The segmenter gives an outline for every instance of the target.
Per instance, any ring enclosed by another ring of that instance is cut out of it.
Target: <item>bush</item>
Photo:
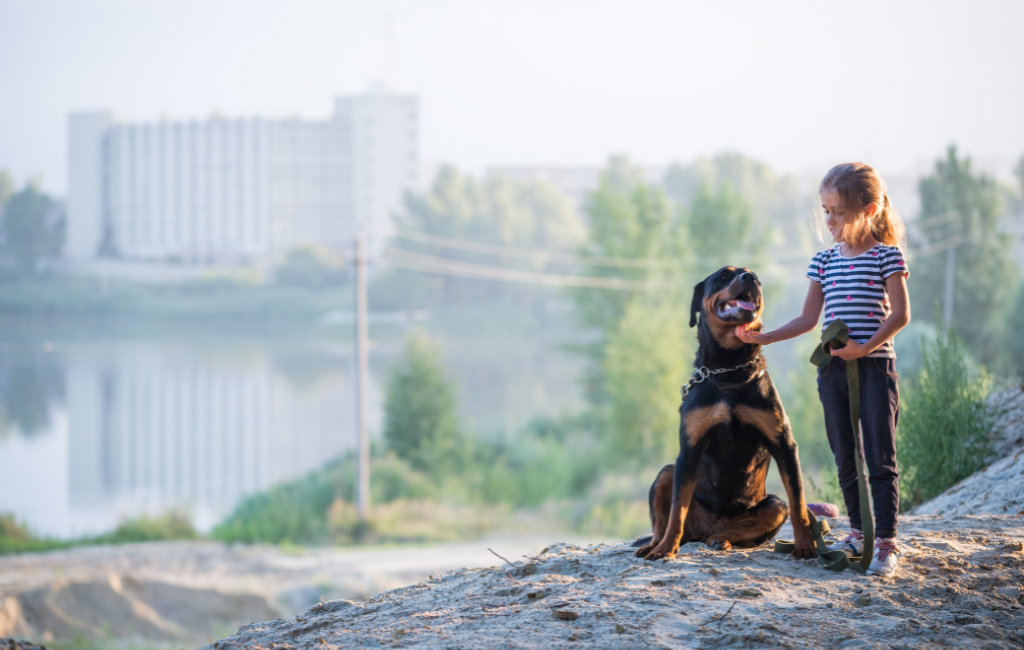
[[[902,398],[903,406],[898,435],[898,455],[901,472],[900,490],[904,506],[908,507],[927,501],[982,468],[990,447],[989,437],[991,418],[984,404],[991,382],[990,374],[974,364],[962,339],[951,329],[944,329],[933,341],[922,341],[921,366],[905,385]]]
[[[72,543],[67,541],[36,537],[22,524],[18,522],[12,514],[0,514],[0,554],[28,552],[35,552],[68,547]]]
[[[152,517],[145,515],[135,518],[127,518],[122,520],[114,532],[82,541],[108,544],[127,543],[168,540],[188,540],[197,539],[198,535],[195,530],[187,513],[175,510],[171,510],[161,515]]]

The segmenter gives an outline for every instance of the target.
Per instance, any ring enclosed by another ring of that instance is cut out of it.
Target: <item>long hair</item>
[[[877,205],[875,213],[870,219],[870,231],[872,236],[881,243],[906,250],[906,230],[902,219],[889,198],[885,182],[872,166],[863,163],[849,162],[837,165],[830,169],[821,182],[819,192],[827,190],[834,191],[838,194],[842,206],[847,210],[861,212],[869,205],[873,203]]]

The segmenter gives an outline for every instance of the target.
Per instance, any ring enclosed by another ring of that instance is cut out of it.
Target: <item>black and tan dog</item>
[[[718,550],[759,546],[773,537],[787,519],[786,502],[766,492],[765,480],[772,457],[776,460],[789,500],[796,545],[793,555],[803,558],[815,557],[804,498],[797,446],[779,396],[760,356],[760,346],[746,344],[735,336],[736,325],[747,324],[760,331],[763,297],[758,277],[745,268],[723,267],[695,287],[691,309],[690,327],[699,324],[695,367],[707,378],[693,386],[681,404],[680,451],[675,464],[663,467],[650,490],[649,499],[653,536],[638,539],[636,556],[652,560],[675,556],[681,543],[699,540]]]

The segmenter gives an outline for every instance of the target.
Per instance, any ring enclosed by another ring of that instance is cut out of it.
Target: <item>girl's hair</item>
[[[873,216],[869,217],[871,234],[878,242],[891,246],[897,246],[905,250],[906,246],[906,231],[903,221],[890,200],[885,182],[872,166],[862,163],[850,162],[837,165],[829,170],[820,184],[819,192],[827,190],[835,191],[839,196],[841,206],[849,210],[863,211],[869,204],[875,203],[877,208]]]

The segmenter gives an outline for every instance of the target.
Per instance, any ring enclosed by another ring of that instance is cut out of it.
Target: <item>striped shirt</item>
[[[807,277],[821,284],[825,298],[823,329],[839,317],[849,326],[850,336],[859,343],[866,343],[890,314],[891,308],[885,286],[885,279],[897,272],[903,272],[905,277],[910,277],[904,256],[898,247],[877,244],[866,252],[855,257],[842,257],[838,245],[820,252],[814,256],[807,273]],[[892,338],[867,356],[879,358],[896,358]]]

